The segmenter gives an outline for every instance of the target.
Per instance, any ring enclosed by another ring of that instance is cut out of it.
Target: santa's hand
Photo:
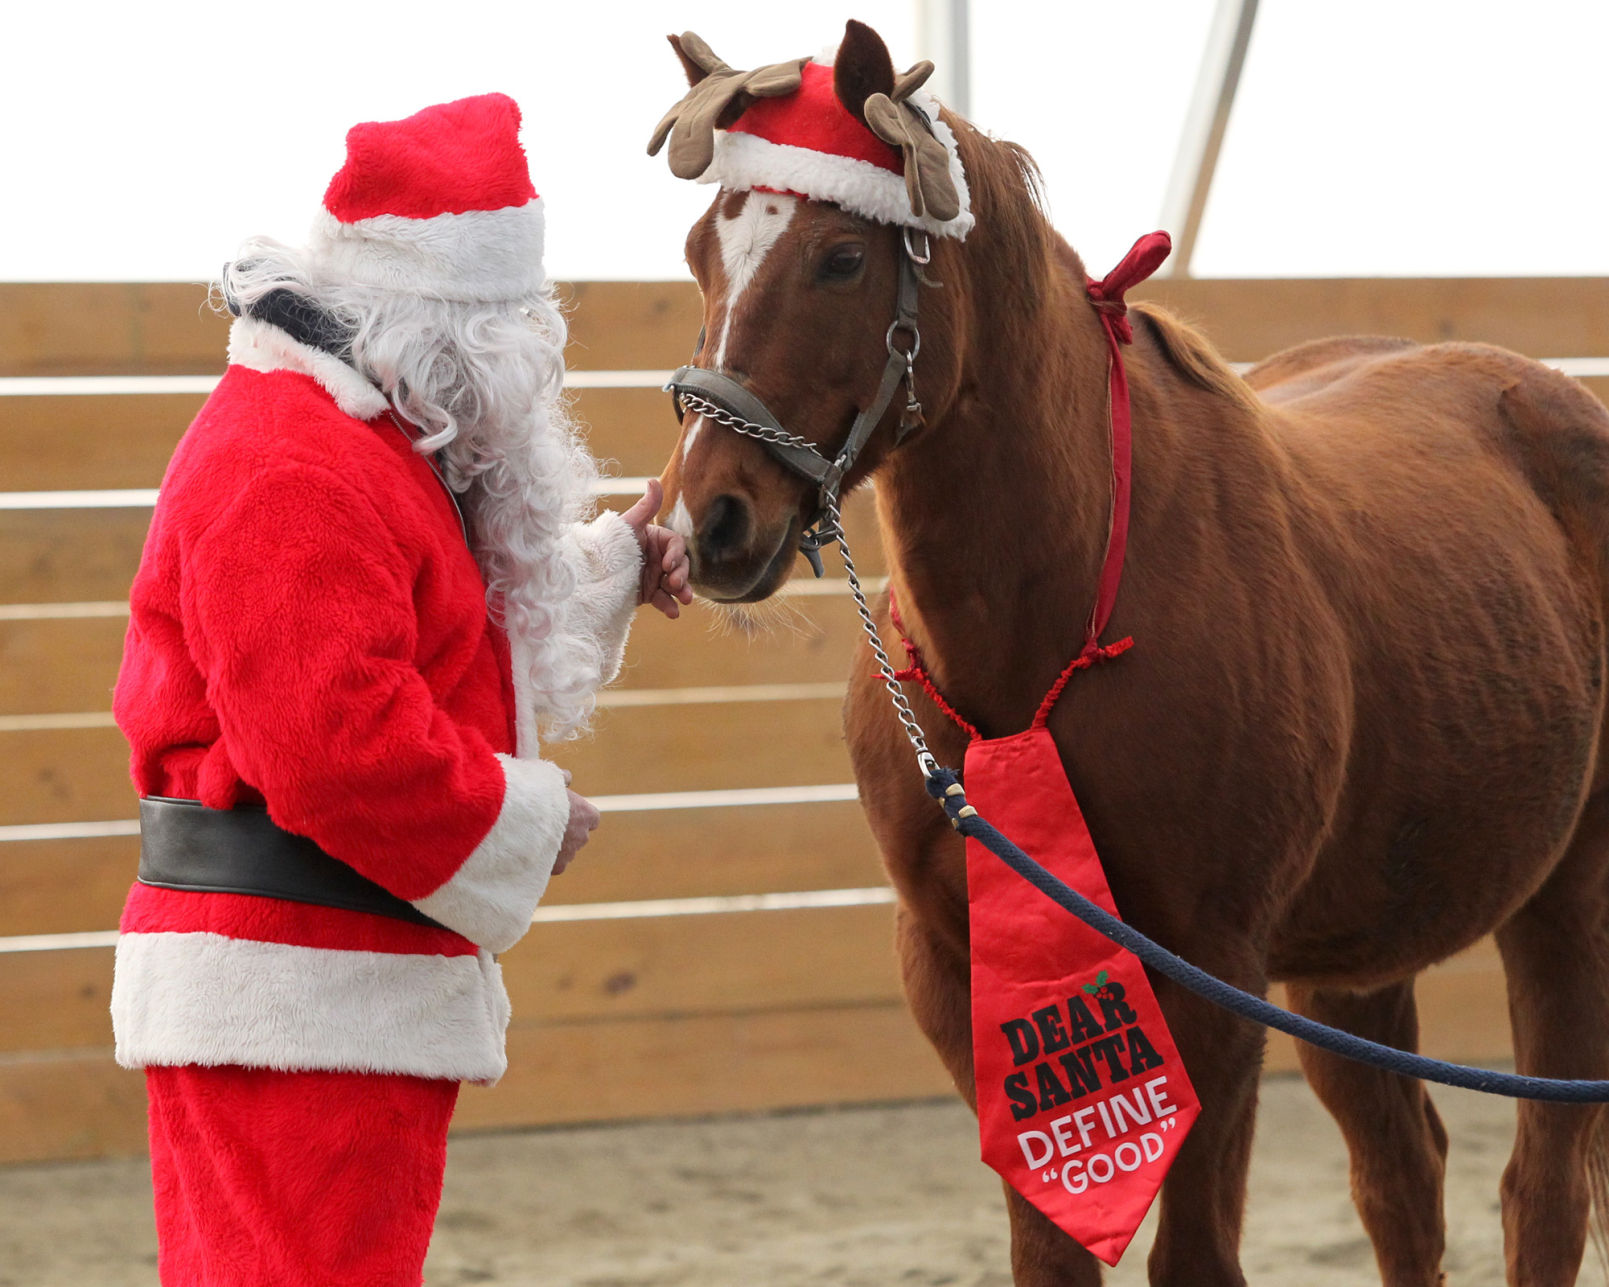
[[[643,559],[638,603],[652,606],[673,620],[679,616],[681,604],[691,603],[693,595],[689,582],[690,566],[684,538],[668,529],[651,523],[663,502],[663,490],[658,478],[649,478],[643,497],[621,516],[636,535]]]
[[[600,823],[600,814],[596,806],[584,797],[572,791],[567,791],[570,807],[569,818],[553,869],[553,875],[562,874],[574,857],[590,838],[590,834]]]

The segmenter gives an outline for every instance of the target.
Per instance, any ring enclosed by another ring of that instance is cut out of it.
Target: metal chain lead
[[[823,506],[831,527],[821,532],[821,538],[833,540],[838,547],[861,621],[898,719],[916,755],[918,765],[925,778],[931,777],[940,766],[928,747],[925,736],[900,685],[872,617],[845,535],[837,496],[828,495]],[[679,395],[688,408],[748,437],[795,446],[816,447],[803,438],[745,420],[695,394],[683,392]]]
[[[687,409],[732,429],[741,434],[785,446],[819,452],[817,445],[802,437],[772,427],[760,425],[737,416],[724,408],[694,393],[683,390],[678,392],[677,396]]]
[[[924,778],[929,777],[939,768],[897,678],[874,622],[844,532],[837,496],[827,498],[824,508],[831,526],[823,535],[833,540],[838,547],[860,618],[897,716],[914,751]],[[683,399],[692,410],[711,418],[745,436],[783,442],[789,445],[809,445],[804,439],[744,420],[694,394],[683,394]]]
[[[827,512],[833,527],[832,537],[837,544],[860,618],[897,716],[915,752],[919,767],[925,778],[931,777],[940,767],[929,749],[924,735],[897,679],[870,612],[843,529],[843,524],[837,501],[834,497],[827,504]]]

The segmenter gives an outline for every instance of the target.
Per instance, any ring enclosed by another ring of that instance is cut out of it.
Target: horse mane
[[[946,110],[944,117],[957,138],[980,230],[1001,242],[1003,251],[1013,262],[1061,267],[1081,283],[1087,274],[1081,258],[1051,225],[1040,168],[1026,149],[1016,143],[991,138]],[[1174,370],[1194,386],[1232,401],[1250,412],[1260,405],[1248,385],[1228,367],[1206,338],[1182,321],[1152,304],[1132,305],[1131,316],[1145,328]],[[1021,304],[1038,305],[1044,294],[1033,273],[1025,273],[1012,284]]]
[[[1260,405],[1250,386],[1227,365],[1211,344],[1202,334],[1159,306],[1149,303],[1136,303],[1130,307],[1130,316],[1136,324],[1142,325],[1175,371],[1197,387],[1238,404],[1247,412],[1256,412]]]
[[[1028,150],[1015,143],[992,138],[946,109],[942,115],[954,134],[965,173],[977,225],[972,234],[996,243],[1007,264],[1051,266],[1069,256],[1082,281],[1083,265],[1051,225],[1045,200],[1042,173]],[[1013,284],[1018,307],[1038,308],[1046,296],[1042,275],[1024,270]]]

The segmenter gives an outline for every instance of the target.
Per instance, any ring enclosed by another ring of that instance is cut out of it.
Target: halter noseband
[[[931,256],[927,233],[906,227],[900,241],[896,314],[884,338],[888,354],[879,388],[871,404],[857,414],[845,442],[830,461],[816,444],[786,430],[762,401],[741,384],[718,371],[687,364],[674,372],[664,389],[672,393],[679,406],[760,442],[776,461],[818,487],[817,507],[800,536],[799,549],[810,563],[817,579],[824,573],[820,550],[838,534],[831,515],[836,513],[843,482],[903,383],[908,396],[895,437],[896,446],[922,423],[922,408],[915,395],[913,366],[922,344],[917,326],[919,267],[929,262]],[[894,337],[902,330],[910,335],[910,351],[897,347]],[[912,238],[920,238],[920,251]]]

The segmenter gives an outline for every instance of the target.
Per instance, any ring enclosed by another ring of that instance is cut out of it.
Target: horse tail
[[[1538,363],[1526,362],[1516,378],[1502,390],[1499,401],[1521,464],[1533,487],[1555,510],[1609,581],[1609,409],[1580,383]]]

